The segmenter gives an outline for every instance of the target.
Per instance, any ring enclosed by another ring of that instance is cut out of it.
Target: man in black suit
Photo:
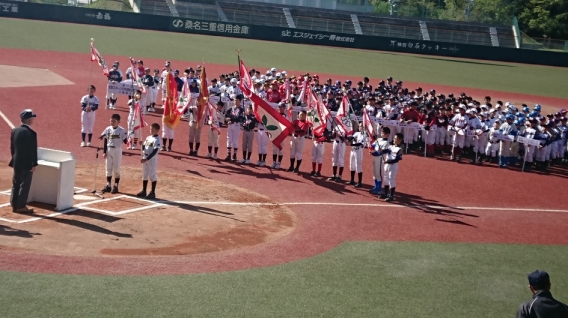
[[[14,169],[13,180],[13,184],[10,203],[14,212],[25,213],[31,213],[34,211],[26,207],[29,192],[32,180],[33,173],[38,165],[37,158],[37,133],[30,128],[36,116],[31,109],[25,109],[20,115],[22,126],[12,129],[11,138],[11,151],[12,159],[8,165]]]

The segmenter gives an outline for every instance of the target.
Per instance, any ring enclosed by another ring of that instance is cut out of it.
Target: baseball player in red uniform
[[[306,111],[302,110],[299,114],[299,118],[292,122],[293,130],[292,139],[290,143],[291,148],[290,155],[290,166],[287,172],[292,172],[299,173],[299,168],[301,164],[302,160],[302,154],[304,146],[305,138],[311,124],[306,121]],[[296,161],[296,166],[294,169],[294,164]]]

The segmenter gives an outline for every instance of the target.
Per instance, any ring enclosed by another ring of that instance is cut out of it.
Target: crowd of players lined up
[[[435,90],[425,91],[420,87],[413,89],[405,88],[402,81],[394,81],[392,77],[380,81],[374,88],[367,77],[355,84],[351,81],[334,81],[330,78],[322,79],[317,75],[306,74],[296,77],[273,68],[263,73],[253,68],[250,72],[257,94],[271,103],[291,103],[296,106],[303,106],[302,101],[298,100],[307,82],[313,91],[320,95],[330,111],[337,111],[344,94],[348,97],[355,115],[361,115],[364,108],[373,117],[408,123],[415,122],[423,125],[424,129],[420,130],[387,124],[392,132],[390,142],[396,133],[403,133],[405,148],[409,151],[418,151],[430,156],[449,154],[455,162],[467,157],[471,163],[496,162],[501,168],[524,163],[524,171],[530,171],[533,167],[544,171],[550,166],[568,162],[567,151],[567,109],[547,115],[541,113],[541,106],[537,104],[531,109],[525,104],[518,106],[493,100],[487,95],[482,103],[462,92],[459,96],[439,94]],[[154,111],[158,92],[167,71],[173,71],[180,93],[185,81],[190,81],[191,93],[199,93],[199,80],[201,67],[186,69],[181,77],[179,70],[171,70],[170,63],[166,62],[164,70],[155,69],[152,77],[150,68],[145,68],[145,75],[142,80],[154,92],[145,102],[148,111]],[[211,96],[220,96],[230,101],[226,108],[230,107],[237,96],[242,94],[238,86],[240,79],[239,72],[235,71],[210,80],[209,92]],[[122,75],[115,61],[108,80],[121,81]],[[540,145],[530,145],[517,142],[516,135],[540,141]],[[107,106],[113,109],[117,99],[108,97]],[[512,140],[499,138],[499,135],[515,136]],[[290,94],[286,92],[286,79],[290,82]],[[378,135],[383,125],[377,123],[375,129]],[[130,78],[131,68],[126,71],[126,79]]]

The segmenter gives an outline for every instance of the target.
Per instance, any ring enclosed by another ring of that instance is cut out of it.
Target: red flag
[[[206,110],[209,97],[208,86],[205,67],[203,65],[200,75],[200,85],[199,90],[200,90],[196,105],[197,109],[196,110],[197,114],[196,123],[198,129],[203,122],[204,116]]]
[[[206,115],[208,115],[209,119],[209,124],[211,125],[211,129],[217,131],[219,135],[220,134],[218,114],[217,113],[216,107],[208,101],[207,104],[206,111]]]
[[[253,104],[254,113],[257,120],[263,124],[268,132],[269,139],[281,150],[282,149],[281,145],[285,138],[289,135],[292,130],[292,124],[265,101],[252,92],[249,97]]]
[[[181,114],[177,107],[177,100],[178,96],[177,89],[177,84],[173,75],[171,72],[168,72],[165,82],[166,86],[166,96],[164,104],[164,111],[163,115],[164,123],[167,127],[171,129],[175,129],[179,123],[181,118]]]
[[[92,40],[91,42],[91,61],[97,61],[100,67],[101,65],[103,73],[103,74],[108,77],[109,76],[109,72],[108,67],[105,61],[102,56],[94,46],[94,42]]]
[[[139,73],[138,72],[138,67],[135,65],[137,64],[135,60],[132,58],[130,58],[132,75],[133,77],[133,81],[136,82],[140,90],[143,94],[146,94],[147,92],[146,87],[142,84],[142,80]]]
[[[371,149],[371,145],[375,140],[374,126],[373,125],[369,115],[366,109],[364,109],[363,112],[363,125],[370,139],[369,145],[369,149]]]
[[[253,85],[252,80],[244,63],[244,61],[239,59],[240,65],[240,70],[239,68],[240,76],[240,80],[239,87],[245,96],[249,97],[252,93]]]
[[[352,122],[349,116],[350,103],[347,96],[344,94],[342,101],[338,110],[335,119],[337,124],[336,128],[337,127],[344,136],[349,136],[353,134]]]

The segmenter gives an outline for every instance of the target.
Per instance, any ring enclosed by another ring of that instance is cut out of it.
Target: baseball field
[[[1,18],[0,27],[0,141],[0,317],[477,317],[513,317],[519,304],[530,297],[526,274],[540,268],[551,274],[553,296],[568,302],[568,210],[566,206],[567,170],[562,167],[536,173],[524,173],[511,169],[453,163],[445,158],[425,158],[409,154],[400,164],[397,200],[389,204],[368,193],[372,179],[370,156],[363,159],[365,188],[359,189],[309,176],[310,160],[305,160],[300,174],[203,158],[205,150],[197,157],[189,157],[187,121],[178,126],[172,152],[159,153],[157,201],[134,199],[141,186],[140,150],[124,150],[121,193],[101,200],[88,195],[94,186],[94,172],[98,171],[98,188],[104,183],[104,163],[95,161],[96,147],[80,147],[80,100],[91,82],[98,88],[96,95],[104,101],[106,80],[97,64],[90,61],[90,38],[109,64],[119,60],[124,73],[129,58],[142,59],[147,67],[161,69],[167,59],[176,70],[204,64],[210,77],[237,70],[237,49],[248,67],[264,70],[274,67],[297,76],[306,72],[325,78],[357,81],[368,75],[373,85],[389,76],[411,88],[418,86],[445,94],[465,92],[481,100],[486,95],[503,102],[541,104],[546,113],[568,106],[567,69],[551,67],[300,45],[206,36]],[[40,147],[72,152],[77,160],[75,208],[59,213],[44,204],[31,205],[37,210],[33,216],[12,213],[8,204],[12,170],[8,167],[11,126],[18,124],[20,110],[31,107],[38,115],[34,124]],[[117,110],[98,109],[94,135],[104,130],[112,113],[128,116],[126,97],[120,96]],[[331,144],[326,145],[322,175],[331,176]],[[147,115],[147,123],[161,123],[160,112]],[[226,131],[222,128],[220,158],[225,156]],[[305,146],[304,158],[311,158],[311,147]],[[202,150],[207,136],[202,134]],[[290,152],[285,148],[284,163]]]

